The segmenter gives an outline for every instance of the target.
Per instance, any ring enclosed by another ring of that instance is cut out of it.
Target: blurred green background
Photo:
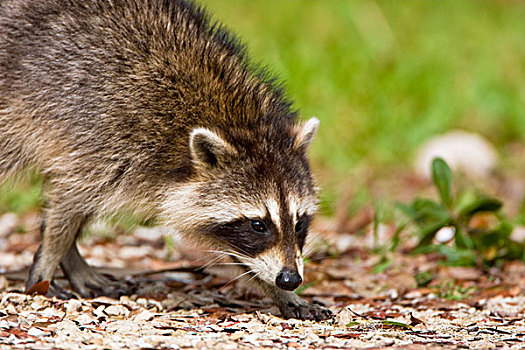
[[[394,166],[410,166],[417,147],[428,138],[452,128],[458,128],[478,132],[486,136],[504,153],[506,145],[524,139],[525,135],[525,3],[520,1],[483,1],[451,0],[429,1],[258,0],[200,0],[221,21],[247,43],[252,58],[270,67],[285,83],[286,89],[305,119],[313,115],[321,119],[321,128],[312,148],[312,158],[321,183],[331,200],[338,196],[334,184],[353,175],[355,170],[364,164],[379,171]],[[13,184],[9,183],[0,190],[0,210],[22,211],[28,206],[40,205],[34,185],[21,184],[15,192],[24,196],[9,194]]]
[[[455,127],[482,133],[498,146],[525,137],[525,3],[517,1],[402,1],[282,0],[278,1],[256,0],[203,0],[204,4],[222,21],[246,42],[253,57],[267,65],[283,79],[290,95],[302,112],[304,118],[314,115],[322,120],[320,132],[312,150],[315,163],[341,174],[364,162],[378,166],[396,163],[408,164],[417,146],[431,136]]]

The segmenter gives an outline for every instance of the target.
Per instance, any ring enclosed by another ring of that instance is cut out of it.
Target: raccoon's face
[[[263,146],[255,145],[247,151],[239,146],[235,147],[210,130],[202,128],[194,129],[190,137],[190,149],[198,174],[198,181],[192,183],[176,194],[179,208],[171,208],[178,211],[178,226],[190,236],[197,236],[211,243],[242,266],[253,278],[284,290],[294,290],[302,283],[303,267],[302,252],[310,223],[317,207],[317,194],[306,157],[306,152],[318,126],[318,120],[314,118],[290,130],[290,137],[284,137],[287,141]]]

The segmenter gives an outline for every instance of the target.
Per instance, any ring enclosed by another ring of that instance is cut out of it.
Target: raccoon
[[[27,289],[41,281],[51,281],[48,295],[67,298],[72,296],[53,282],[54,271],[60,266],[74,291],[84,298],[102,295],[117,296],[128,291],[123,284],[105,277],[89,267],[78,251],[76,240],[89,219],[127,209],[142,213],[178,230],[184,236],[212,246],[235,261],[275,302],[284,317],[321,320],[330,317],[330,311],[304,301],[293,292],[303,281],[302,252],[309,226],[317,206],[317,194],[306,153],[320,122],[316,118],[299,123],[297,113],[275,78],[249,61],[243,45],[222,26],[214,21],[201,6],[185,0],[0,0],[0,182],[23,168],[37,168],[45,179],[46,210],[41,243],[34,257],[27,282]]]

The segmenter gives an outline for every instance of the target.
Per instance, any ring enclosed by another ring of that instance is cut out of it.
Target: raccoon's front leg
[[[30,270],[26,288],[27,291],[34,285],[39,282],[46,281],[50,281],[50,287],[47,295],[62,298],[68,298],[73,295],[62,290],[53,283],[53,277],[56,269],[74,243],[77,233],[81,228],[85,220],[85,216],[81,215],[75,214],[66,208],[57,207],[52,208],[47,212],[45,224],[42,225],[42,241],[34,257],[33,263]]]
[[[87,215],[74,215],[70,217],[70,224],[65,227],[70,229],[69,233],[63,231],[62,235],[73,237],[73,241],[68,249],[62,249],[62,246],[55,244],[56,249],[55,253],[67,252],[60,262],[60,265],[73,290],[81,296],[85,298],[95,297],[100,295],[104,295],[116,298],[124,294],[131,294],[132,290],[128,285],[110,279],[102,275],[87,264],[80,254],[75,241],[80,234],[83,226],[87,220]],[[62,299],[69,299],[75,295],[60,288],[50,278],[40,277],[38,275],[47,276],[46,272],[40,273],[41,268],[42,251],[46,242],[50,239],[49,236],[53,235],[46,227],[56,225],[53,220],[53,212],[58,212],[60,218],[60,211],[56,209],[49,212],[47,218],[43,217],[41,228],[42,243],[35,254],[34,262],[30,274],[27,285],[27,289],[39,281],[50,280],[51,282],[47,296],[55,296]],[[65,247],[69,242],[58,241]],[[65,215],[63,220],[67,220]]]
[[[61,267],[65,275],[69,281],[73,290],[85,298],[91,298],[102,295],[117,298],[122,295],[131,294],[133,291],[133,287],[128,285],[123,282],[115,281],[108,278],[99,273],[86,262],[79,253],[76,243],[73,244],[61,263]]]
[[[333,313],[329,310],[320,306],[312,304],[304,300],[292,291],[284,291],[273,287],[270,291],[272,298],[280,310],[283,317],[286,318],[295,318],[305,320],[312,320],[319,321],[331,318]]]

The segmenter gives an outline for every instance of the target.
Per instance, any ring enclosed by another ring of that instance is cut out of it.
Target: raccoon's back
[[[185,0],[116,0],[112,1],[8,0],[0,3],[0,111],[1,132],[25,141],[25,148],[42,162],[55,163],[58,158],[92,164],[124,158],[137,160],[147,169],[186,176],[190,167],[187,148],[188,134],[192,127],[203,126],[225,131],[224,137],[235,143],[244,142],[235,138],[235,129],[247,129],[251,134],[243,139],[253,141],[253,135],[267,135],[274,129],[274,138],[290,127],[295,117],[279,89],[248,67],[241,47],[221,28],[211,24],[203,11]]]
[[[52,121],[55,128],[59,128],[65,123],[69,131],[92,130],[104,134],[107,129],[118,131],[115,126],[123,127],[129,133],[143,131],[143,127],[135,128],[146,118],[151,127],[155,126],[155,117],[175,123],[189,113],[178,96],[183,90],[186,100],[195,100],[198,89],[191,86],[198,76],[191,76],[190,62],[194,63],[198,53],[182,48],[203,46],[199,41],[206,41],[199,32],[198,26],[205,28],[206,20],[202,12],[184,1],[142,1],[138,0],[108,1],[64,1],[60,0],[26,1],[15,0],[3,3],[0,13],[0,89],[3,102],[34,112],[31,116],[34,122],[45,120]],[[165,113],[178,118],[165,118]]]

